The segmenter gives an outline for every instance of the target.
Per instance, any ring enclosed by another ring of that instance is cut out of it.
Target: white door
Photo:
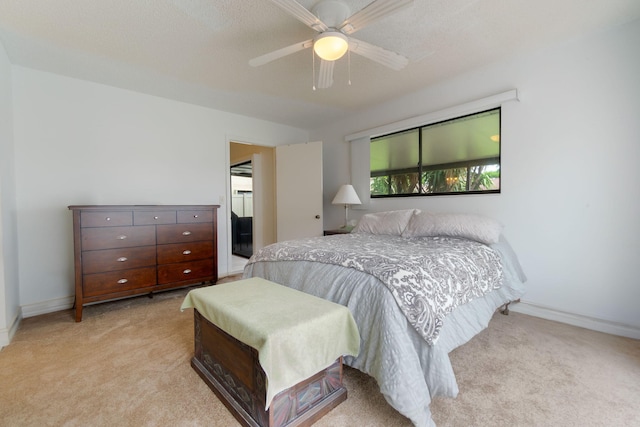
[[[281,241],[314,236],[322,236],[323,232],[322,207],[322,141],[276,147],[276,179],[277,241]]]

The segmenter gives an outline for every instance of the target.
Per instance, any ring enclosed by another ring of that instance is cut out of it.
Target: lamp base
[[[345,220],[344,224],[341,228],[341,229],[345,229],[347,228],[349,223],[348,220],[348,204],[346,204],[344,205],[345,209]]]

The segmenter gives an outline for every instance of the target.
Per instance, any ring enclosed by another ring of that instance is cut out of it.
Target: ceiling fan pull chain
[[[350,54],[351,50],[350,49],[347,51],[348,59],[348,85],[351,85],[351,75],[350,58]]]
[[[311,50],[312,56],[312,90],[314,91],[316,90],[315,81],[315,53],[313,49]]]

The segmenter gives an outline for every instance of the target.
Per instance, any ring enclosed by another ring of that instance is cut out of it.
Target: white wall
[[[289,144],[309,140],[306,131],[250,118],[16,66],[13,70],[14,111],[19,250],[20,303],[25,317],[68,307],[74,293],[72,223],[68,205],[102,204],[219,204],[228,192],[228,142],[230,138],[268,145]],[[221,275],[227,274],[227,206],[219,208],[218,247],[219,271]]]
[[[515,88],[519,90],[521,102],[507,104],[502,111],[502,191],[500,195],[423,197],[373,200],[369,210],[378,211],[413,207],[435,211],[477,212],[495,217],[504,223],[506,236],[518,253],[528,277],[528,290],[520,309],[583,326],[640,337],[640,277],[635,266],[640,258],[640,204],[637,200],[640,186],[640,49],[640,21],[544,51],[526,55],[469,73],[366,111],[322,131],[312,132],[311,139],[325,142],[325,227],[339,226],[342,209],[329,204],[339,185],[349,180],[348,144],[343,139],[347,135],[404,119],[436,111]],[[352,218],[364,212],[352,210]]]
[[[17,327],[19,319],[18,259],[16,221],[16,199],[14,159],[13,117],[12,110],[12,79],[11,66],[3,46],[0,42],[0,348],[8,344]]]

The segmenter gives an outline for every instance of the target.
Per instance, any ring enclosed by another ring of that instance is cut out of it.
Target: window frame
[[[368,193],[371,199],[406,197],[421,197],[428,196],[461,195],[501,194],[502,181],[497,189],[479,190],[469,190],[469,181],[470,172],[473,167],[498,163],[500,181],[502,177],[502,105],[496,106],[420,125],[414,126],[375,136],[370,138],[369,146],[376,140],[398,134],[411,132],[417,129],[418,139],[418,165],[414,167],[397,169],[391,169],[375,172],[371,172],[371,159],[369,159],[369,182],[373,177],[387,176],[389,187],[391,183],[391,176],[397,175],[415,173],[419,176],[418,192],[412,193],[378,194],[372,193],[370,184]],[[422,129],[440,125],[473,116],[493,111],[498,110],[498,133],[500,137],[497,157],[472,160],[466,160],[448,163],[429,165],[422,165],[423,134]],[[423,175],[425,171],[467,168],[466,190],[462,191],[424,192]]]

